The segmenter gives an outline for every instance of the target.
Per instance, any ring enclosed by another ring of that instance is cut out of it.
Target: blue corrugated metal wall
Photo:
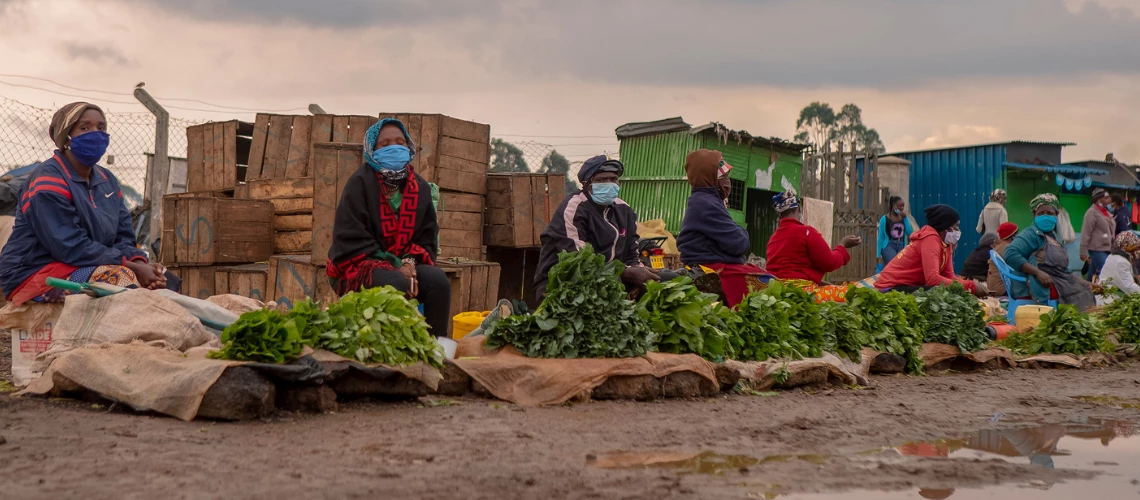
[[[1005,187],[1004,168],[1006,153],[1003,145],[995,145],[893,155],[910,161],[910,211],[921,226],[925,224],[924,208],[936,204],[946,204],[955,208],[961,216],[962,237],[954,258],[955,269],[960,270],[971,250],[977,246],[980,237],[975,230],[978,218],[993,189]]]

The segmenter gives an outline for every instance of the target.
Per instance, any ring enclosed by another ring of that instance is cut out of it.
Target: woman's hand
[[[158,269],[165,269],[161,265],[142,262],[128,261],[125,266],[133,272],[134,272],[139,283],[143,287],[152,290],[166,288],[166,280],[163,274]]]
[[[1037,270],[1036,276],[1041,285],[1045,287],[1049,287],[1053,286],[1054,282],[1052,277],[1043,271]]]
[[[415,264],[406,262],[401,266],[400,271],[405,277],[408,280],[409,284],[407,295],[410,298],[415,298],[418,294],[418,284]]]

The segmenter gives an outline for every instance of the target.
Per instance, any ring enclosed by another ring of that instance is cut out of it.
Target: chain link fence
[[[532,141],[506,141],[499,138],[494,141],[503,141],[503,145],[496,145],[493,140],[492,157],[492,171],[520,171],[520,164],[525,165],[526,171],[539,173],[556,172],[565,172],[569,180],[567,187],[572,183],[575,189],[579,186],[576,181],[578,172],[584,160],[593,154],[568,156],[558,150],[555,145]],[[619,155],[616,151],[604,150],[597,154],[604,154],[611,158],[618,159]]]
[[[145,190],[148,156],[154,153],[156,117],[149,113],[115,113],[107,112],[106,116],[108,132],[111,136],[111,141],[102,164],[112,171],[120,181],[128,207],[132,208],[141,203]],[[0,174],[50,158],[56,148],[47,133],[55,110],[33,106],[5,97],[0,97]],[[186,127],[203,122],[171,117],[168,138],[168,156],[182,158],[186,155]]]

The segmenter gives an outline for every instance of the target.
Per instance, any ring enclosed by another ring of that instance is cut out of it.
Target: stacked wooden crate
[[[212,192],[229,194],[246,180],[246,171],[249,160],[254,127],[251,123],[235,120],[223,122],[213,122],[187,127],[187,168],[186,191],[190,193]]]
[[[488,260],[500,263],[503,269],[498,291],[499,297],[525,301],[534,308],[538,305],[532,289],[535,275],[542,233],[557,208],[566,196],[564,174],[541,174],[511,173],[507,174],[489,174],[487,178],[486,221],[485,238]]]
[[[273,254],[296,255],[309,254],[312,249],[313,227],[313,210],[314,180],[310,178],[296,178],[294,179],[269,179],[249,181],[246,196],[250,199],[268,201],[272,205],[274,213],[273,224]]]

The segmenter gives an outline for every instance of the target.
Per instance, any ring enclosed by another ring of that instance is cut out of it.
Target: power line
[[[170,101],[191,102],[235,111],[256,112],[274,112],[303,111],[307,109],[299,107],[286,109],[275,109],[269,110],[238,107],[214,104],[196,99],[156,96],[156,99]],[[133,97],[132,93],[117,92],[93,89],[85,89],[62,84],[49,79],[24,75],[10,74],[0,74],[0,77],[9,77],[22,78],[47,82],[68,89],[83,92],[91,92],[122,96]],[[0,81],[0,83],[7,85],[42,91],[67,96],[87,99],[87,97],[64,93],[43,88]],[[207,110],[165,105],[163,106],[168,108],[184,110],[222,113],[222,110]],[[140,104],[136,102],[131,103],[101,99],[105,102],[110,102],[120,104]]]
[[[571,139],[613,139],[613,136],[574,136],[544,135],[534,135],[512,134],[501,134],[497,133],[493,136],[500,137],[511,137],[534,138],[548,138]]]

